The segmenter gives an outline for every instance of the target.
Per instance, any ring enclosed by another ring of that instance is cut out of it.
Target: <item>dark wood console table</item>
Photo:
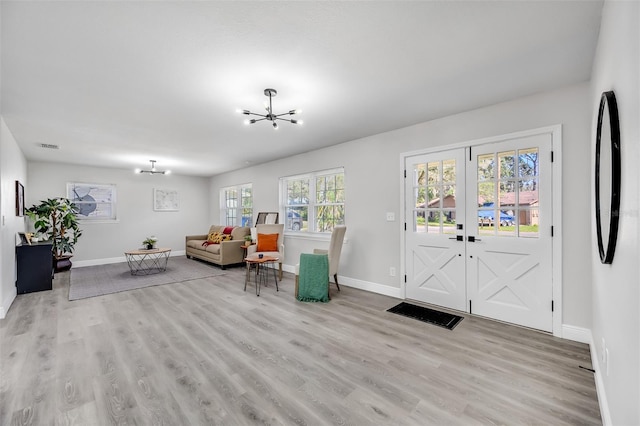
[[[39,242],[41,243],[21,244],[16,247],[17,278],[16,285],[18,294],[48,290],[52,290],[53,265],[52,242]]]

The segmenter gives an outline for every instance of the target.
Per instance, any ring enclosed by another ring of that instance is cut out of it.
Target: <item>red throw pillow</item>
[[[260,234],[260,232],[257,236],[257,252],[278,252],[278,234]]]
[[[233,226],[228,226],[224,228],[223,233],[224,234],[231,234],[234,228]]]

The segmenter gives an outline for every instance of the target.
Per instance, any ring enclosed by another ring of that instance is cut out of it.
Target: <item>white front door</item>
[[[546,331],[552,331],[552,207],[551,134],[542,134],[502,142],[472,147],[468,169],[466,221],[467,225],[467,284],[471,313]]]
[[[406,264],[407,276],[406,297],[458,310],[465,310],[466,301],[464,239],[464,230],[460,228],[464,219],[464,203],[457,202],[465,199],[465,149],[452,150],[407,158],[404,163],[407,176],[405,180],[407,230],[406,235]]]
[[[552,242],[551,233],[552,203],[551,134],[546,133],[504,141],[414,156],[405,158],[406,276],[406,298],[421,301],[546,331],[552,331]]]

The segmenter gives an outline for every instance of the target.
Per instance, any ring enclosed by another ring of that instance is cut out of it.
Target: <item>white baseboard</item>
[[[381,284],[342,276],[338,276],[338,280],[340,285],[342,285],[359,289],[396,298],[399,299],[403,299],[400,288],[392,287],[385,285]]]
[[[592,338],[591,335],[591,331],[588,329],[571,325],[563,324],[562,327],[562,334],[560,337],[570,340],[582,343],[590,344]]]
[[[589,330],[589,343],[592,362],[593,369],[595,370],[594,376],[599,405],[601,414],[601,418],[604,426],[609,426],[613,424],[612,421],[605,389],[602,372],[603,368],[600,364],[600,359],[598,353],[597,346],[594,341],[591,333]]]
[[[360,280],[339,275],[338,279],[340,286],[346,286],[368,291],[400,299],[403,299],[400,288],[397,288],[372,282]],[[295,273],[295,266],[283,264],[283,271],[291,273]]]
[[[11,306],[17,295],[17,289],[14,285],[9,293],[6,298],[2,301],[2,305],[0,305],[0,319],[4,319],[6,316]]]
[[[87,260],[81,261],[73,261],[73,267],[78,267],[78,268],[82,267],[109,264],[126,262],[126,257],[122,256],[122,257],[107,258]],[[186,254],[186,250],[178,250],[176,251],[171,251],[170,257],[178,256],[182,256]]]
[[[602,374],[602,369],[598,355],[597,348],[593,340],[593,336],[590,329],[564,324],[562,325],[562,338],[588,344],[590,348],[592,367],[595,370],[594,377],[598,399],[603,425],[607,426],[612,425]]]

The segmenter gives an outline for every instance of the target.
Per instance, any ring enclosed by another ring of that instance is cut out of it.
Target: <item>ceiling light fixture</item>
[[[137,169],[134,171],[139,174],[145,173],[154,174],[169,174],[172,172],[169,170],[164,171],[156,170],[155,166],[156,160],[149,160],[151,163],[151,170],[147,170]]]
[[[254,113],[248,110],[238,110],[239,113],[246,115],[252,115],[262,117],[258,119],[247,119],[243,122],[246,124],[253,124],[260,121],[267,120],[272,122],[273,129],[278,130],[277,120],[287,121],[293,124],[303,124],[303,120],[281,118],[283,116],[288,115],[290,116],[302,113],[302,111],[298,109],[289,111],[281,114],[274,114],[272,106],[272,98],[276,96],[278,92],[274,89],[268,88],[264,90],[264,95],[269,97],[269,104],[264,106],[267,112],[266,115]]]

